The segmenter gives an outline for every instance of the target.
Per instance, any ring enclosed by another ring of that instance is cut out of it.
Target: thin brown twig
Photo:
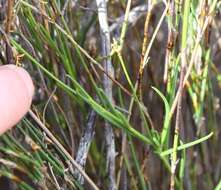
[[[146,16],[144,28],[144,35],[142,47],[142,51],[140,64],[138,76],[137,80],[138,86],[139,96],[142,101],[142,79],[144,68],[144,58],[147,47],[149,41],[149,37],[148,33],[150,21],[151,18],[152,10],[151,0],[149,0],[147,14],[146,12]]]
[[[56,190],[61,190],[61,188],[56,178],[51,165],[49,163],[49,169],[55,184],[55,187],[58,189]]]
[[[10,34],[11,26],[13,18],[13,10],[14,0],[8,0],[7,14],[7,18],[5,32],[6,30],[6,35],[9,35]],[[9,42],[8,44],[6,40],[6,53],[7,63],[9,64],[13,64],[14,62],[14,58],[12,48]]]
[[[11,26],[13,18],[13,10],[14,0],[8,0],[7,14],[6,29],[6,33],[9,34],[11,29]]]
[[[29,114],[39,126],[58,147],[65,155],[70,161],[73,165],[81,174],[85,179],[91,186],[92,187],[94,188],[92,189],[99,190],[99,189],[96,185],[85,172],[85,171],[82,170],[81,165],[80,167],[72,157],[61,144],[48,129],[35,114],[32,110],[29,110],[28,112]]]
[[[185,87],[185,85],[186,85],[190,74],[193,66],[194,64],[195,56],[197,55],[196,52],[197,50],[203,35],[208,25],[211,21],[211,17],[207,17],[206,21],[205,22],[201,33],[198,34],[196,41],[195,46],[192,52],[193,52],[191,58],[190,57],[190,62],[187,68],[187,70],[184,77],[183,87]],[[176,95],[170,110],[169,116],[170,118],[171,119],[173,115],[177,105],[179,98],[180,95],[179,90]]]
[[[179,138],[179,134],[182,116],[182,97],[184,86],[183,87],[184,79],[184,67],[186,64],[186,57],[185,53],[183,53],[182,58],[181,68],[180,75],[180,79],[178,91],[179,95],[177,107],[176,120],[175,126],[174,139],[174,143],[173,147],[177,147],[177,139]],[[172,154],[171,167],[171,177],[170,186],[170,190],[174,190],[175,188],[175,173],[178,160],[177,159],[177,154],[175,153]],[[177,151],[176,149],[175,151]]]

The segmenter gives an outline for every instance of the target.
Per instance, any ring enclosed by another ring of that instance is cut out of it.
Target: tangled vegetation
[[[0,137],[0,189],[43,190],[101,189],[118,190],[183,189],[192,190],[196,189],[206,190],[210,189],[221,190],[221,163],[220,128],[219,123],[221,116],[219,101],[220,97],[221,20],[221,1],[215,0],[84,0],[0,0],[0,31],[1,35],[0,58],[1,64],[15,64],[25,68],[31,75],[35,85],[35,94],[32,106],[25,118],[12,130]]]

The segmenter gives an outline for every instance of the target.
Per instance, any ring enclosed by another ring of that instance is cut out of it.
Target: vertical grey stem
[[[82,136],[80,140],[79,147],[76,156],[76,161],[84,170],[85,166],[89,150],[90,146],[94,136],[95,130],[94,132],[94,128],[96,117],[96,112],[93,110],[91,110],[89,114],[87,124],[84,131]],[[84,178],[78,170],[76,170],[75,169],[74,174],[77,178],[81,185],[82,184],[83,186],[84,182]]]
[[[98,16],[100,28],[101,37],[102,55],[103,56],[107,58],[103,61],[103,66],[106,73],[107,73],[112,77],[114,78],[114,70],[111,61],[110,57],[109,57],[111,50],[110,34],[109,29],[107,15],[107,7],[106,0],[96,0],[98,12]],[[108,189],[110,190],[114,190],[116,189],[115,170],[115,154],[116,156],[115,147],[115,140],[113,131],[109,123],[105,122],[105,133],[106,147],[107,145],[106,152],[107,166],[109,182],[109,186]],[[105,93],[108,98],[112,103],[113,101],[112,88],[112,82],[105,74],[103,82]]]

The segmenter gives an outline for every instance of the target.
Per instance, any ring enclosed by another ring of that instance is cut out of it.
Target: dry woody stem
[[[107,73],[112,77],[114,78],[114,71],[111,60],[109,56],[111,52],[111,47],[110,34],[107,15],[107,7],[106,0],[96,0],[98,12],[98,17],[99,21],[101,38],[102,56],[106,57],[103,62],[103,66],[106,73]],[[116,189],[115,164],[115,154],[116,156],[115,147],[115,139],[112,127],[110,125],[108,122],[105,122],[105,130],[106,152],[106,163],[109,181],[109,185],[108,189],[110,190],[114,190]],[[113,97],[112,88],[113,84],[111,80],[105,75],[104,74],[104,79],[103,84],[105,93],[109,100],[109,101],[113,103]]]

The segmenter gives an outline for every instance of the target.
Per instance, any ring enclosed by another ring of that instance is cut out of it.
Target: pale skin
[[[0,66],[0,135],[10,129],[18,123],[24,116],[28,111],[31,105],[32,99],[34,92],[34,86],[31,78],[29,74],[22,68],[18,67],[14,65],[3,65],[5,66]]]

